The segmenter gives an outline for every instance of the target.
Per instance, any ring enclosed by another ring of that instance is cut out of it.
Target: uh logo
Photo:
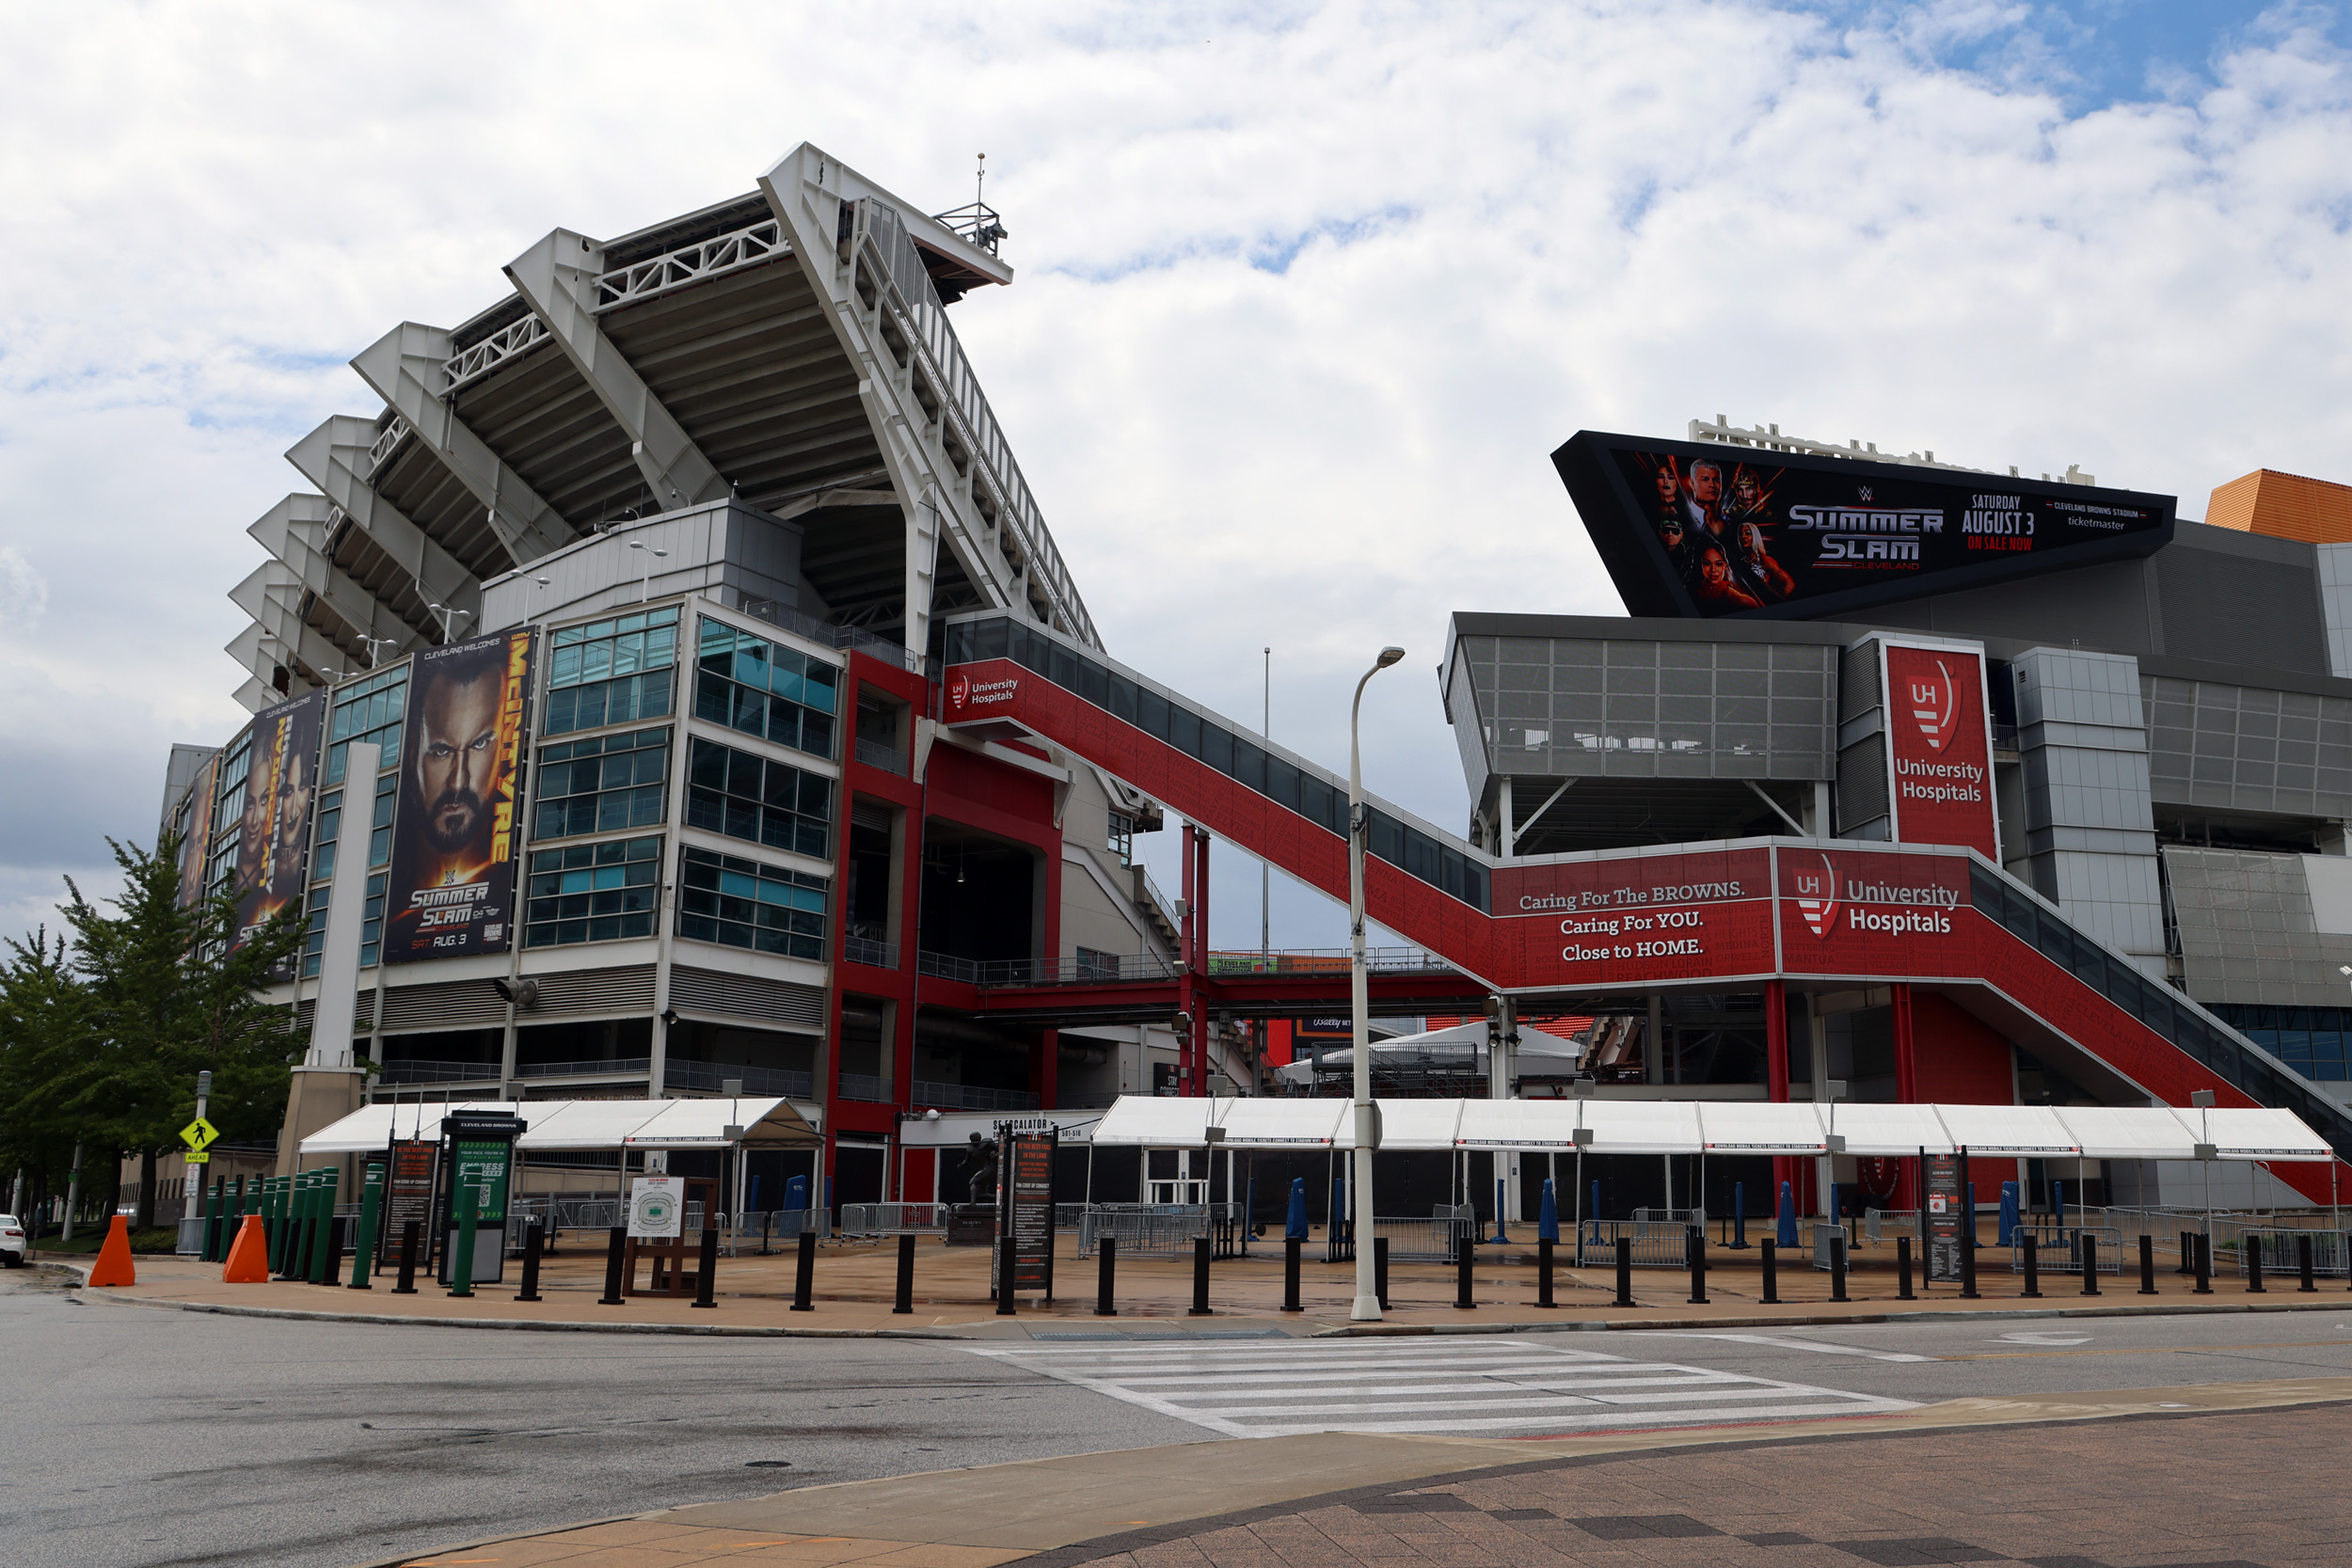
[[[1956,705],[1956,683],[1947,665],[1940,658],[1937,662],[1938,675],[1933,678],[1915,678],[1906,682],[1913,719],[1932,751],[1940,752],[1951,736]]]
[[[967,673],[959,670],[949,677],[946,694],[950,712],[961,714],[964,709],[969,699],[971,682]]]
[[[1815,936],[1825,939],[1834,928],[1838,903],[1836,894],[1836,877],[1826,856],[1821,856],[1820,871],[1791,870],[1797,895],[1796,901],[1800,913]]]

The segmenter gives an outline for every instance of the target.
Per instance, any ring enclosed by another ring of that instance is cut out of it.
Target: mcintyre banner
[[[1995,475],[1772,451],[1719,443],[1675,442],[1581,431],[1553,454],[1554,462],[1629,610],[1637,615],[1810,617],[2152,551],[2172,536],[2175,501],[2169,497]]]
[[[1898,842],[1973,847],[1997,865],[2001,861],[1993,786],[1992,746],[1983,659],[1980,651],[1883,638],[1879,640],[1894,837]]]
[[[531,633],[522,628],[422,651],[416,655],[406,708],[382,955],[389,964],[508,950],[513,940],[523,738],[531,677]]]
[[[326,692],[316,691],[263,710],[254,720],[238,847],[236,877],[240,898],[236,944],[240,945],[289,903],[302,897],[311,804],[316,795],[319,749],[326,708]]]

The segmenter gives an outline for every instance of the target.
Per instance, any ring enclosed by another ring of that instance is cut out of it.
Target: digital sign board
[[[2170,497],[1953,470],[1805,455],[1717,443],[1675,442],[1581,431],[1553,453],[1554,464],[1630,613],[1684,617],[1813,618],[2064,568],[2149,553],[2172,537],[2175,502]]]

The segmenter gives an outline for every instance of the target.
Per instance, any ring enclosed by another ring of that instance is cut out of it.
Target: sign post
[[[438,1146],[436,1142],[418,1139],[392,1140],[386,1154],[385,1206],[384,1222],[376,1239],[378,1268],[396,1263],[399,1240],[406,1224],[417,1223],[421,1235],[430,1237],[434,1192],[436,1188]]]
[[[1958,1283],[1963,1280],[1962,1234],[1963,1202],[1959,1156],[1950,1154],[1929,1154],[1921,1150],[1924,1194],[1924,1239],[1926,1249],[1926,1281],[1931,1284],[1940,1281]]]
[[[1053,1168],[1059,1137],[1057,1126],[1040,1132],[1001,1132],[1000,1237],[1010,1238],[1013,1278],[995,1280],[997,1291],[1040,1291],[1050,1304],[1053,1299],[1055,1250]],[[996,1273],[1001,1276],[1005,1247],[996,1248]]]

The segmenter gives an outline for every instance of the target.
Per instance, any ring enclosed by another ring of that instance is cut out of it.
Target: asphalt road
[[[1073,1382],[1068,1346],[1007,1356],[1008,1342],[699,1339],[271,1322],[93,1302],[24,1274],[0,1277],[0,1340],[14,1372],[0,1406],[0,1560],[25,1568],[148,1568],[228,1561],[261,1568],[337,1568],[393,1551],[423,1552],[468,1539],[825,1482],[1092,1450],[1212,1439],[1248,1427],[1248,1384],[1295,1406],[1303,1374],[1314,1400],[1348,1384],[1358,1342],[1265,1340],[1216,1349],[1236,1373],[1216,1420],[1185,1418],[1162,1368],[1135,1362],[1133,1378]],[[1884,1401],[1916,1402],[2352,1373],[2352,1299],[2341,1310],[2254,1317],[1979,1321],[1724,1333],[1549,1334],[1511,1341]],[[1400,1430],[1440,1430],[1460,1391],[1402,1363],[1360,1397]],[[1674,1376],[1659,1399],[1701,1401],[1687,1411],[1650,1409],[1644,1424],[1711,1424],[1707,1398],[1749,1400],[1749,1390]],[[1423,1340],[1385,1342],[1408,1356]]]

